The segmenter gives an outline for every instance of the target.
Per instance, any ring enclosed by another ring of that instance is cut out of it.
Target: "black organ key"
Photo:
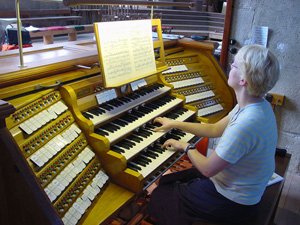
[[[157,153],[155,154],[160,153],[160,154],[163,153],[164,150],[162,148],[158,148],[153,146],[150,146],[147,148],[148,150],[149,151]]]
[[[113,107],[105,103],[104,103],[100,105],[100,107],[105,109],[109,111],[110,111],[114,108]]]
[[[147,135],[143,134],[139,133],[141,132],[136,131],[132,133],[134,134],[134,135],[142,140],[145,140],[143,139],[147,137]]]
[[[141,157],[146,161],[149,163],[153,161],[148,157],[142,153],[143,154],[139,155]]]
[[[124,103],[128,103],[132,101],[130,98],[124,96],[119,98],[118,99],[118,100],[123,102]]]
[[[189,110],[185,108],[180,108],[177,110],[177,114],[178,113],[181,115]]]
[[[146,106],[154,110],[159,108],[159,105],[157,105],[153,103],[146,103]]]
[[[95,128],[95,133],[96,133],[103,136],[108,136],[109,134],[109,133],[105,131],[100,129],[101,128],[97,128],[96,130]]]
[[[138,99],[140,96],[137,94],[133,92],[133,93],[130,94],[125,97],[127,97],[133,100]]]
[[[132,146],[133,148],[133,146],[125,142],[121,142],[123,141],[120,142],[116,145],[122,147],[125,149],[130,149]]]
[[[112,124],[106,124],[102,126],[101,125],[101,129],[103,129],[112,133],[119,129],[120,129],[120,128]]]
[[[113,99],[107,102],[106,103],[115,107],[118,107],[124,104],[123,102],[118,100],[119,99]]]
[[[137,110],[142,112],[146,114],[147,114],[153,111],[154,110],[144,106],[139,106],[137,109]]]
[[[140,170],[142,170],[142,168],[137,164],[133,162],[128,162],[127,165],[127,167],[134,170],[138,172]]]
[[[121,117],[123,118],[121,119],[129,123],[133,122],[135,119],[134,117],[130,117],[127,113],[128,116]]]
[[[175,129],[172,129],[170,132],[170,133],[183,137],[185,134],[183,131]]]
[[[89,110],[88,111],[88,112],[94,115],[98,116],[101,114],[94,108]]]
[[[155,159],[160,155],[156,154],[158,153],[152,150],[148,149],[144,152],[145,155],[150,157],[151,158]]]
[[[152,133],[151,132],[146,130],[146,129],[139,127],[141,128],[136,129],[138,130],[136,131],[144,137],[149,137]]]
[[[163,106],[166,102],[160,100],[160,101],[157,100],[154,102],[151,103],[154,104],[160,107]]]
[[[96,112],[100,112],[98,113],[102,114],[106,112],[105,110],[100,108],[101,107],[97,107],[94,109],[98,111]]]
[[[135,135],[132,135],[128,137],[130,139],[136,142],[140,143],[143,139]]]
[[[147,123],[145,126],[145,128],[150,129],[148,130],[154,129],[158,126],[153,125],[155,124]]]
[[[93,116],[85,112],[82,112],[83,116],[88,119],[92,119],[93,117]]]
[[[134,161],[135,163],[144,167],[145,167],[150,163],[147,161],[143,158],[139,156],[138,157],[134,159]]]
[[[132,141],[127,139],[123,140],[127,143],[133,145],[131,146],[135,146],[137,144]]]
[[[112,146],[111,149],[112,150],[119,153],[126,153],[124,152],[126,151],[121,148],[117,146]]]
[[[139,118],[135,116],[127,113],[128,114],[126,114],[119,119],[121,119],[126,121],[130,123],[133,122]]]
[[[162,146],[163,145],[158,142],[160,141],[157,141],[153,143],[152,146],[157,149],[163,149]]]
[[[123,140],[119,142],[118,145],[127,149],[129,149],[133,147],[134,145],[126,140]]]
[[[182,138],[180,136],[170,133],[169,132],[166,136],[167,139],[171,139],[171,138],[176,140],[180,140]]]
[[[167,115],[164,116],[171,119],[175,119],[179,116],[176,114],[170,113]]]
[[[129,110],[129,114],[140,117],[143,117],[145,114],[135,109],[131,109],[133,110]]]
[[[113,123],[118,124],[118,125],[123,127],[129,124],[128,123],[128,122],[125,121],[120,119],[117,119],[113,121]]]

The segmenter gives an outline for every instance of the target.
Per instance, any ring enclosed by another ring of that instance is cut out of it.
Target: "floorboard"
[[[299,175],[287,174],[284,187],[282,193],[277,212],[275,218],[275,224],[278,225],[300,225],[300,177]]]

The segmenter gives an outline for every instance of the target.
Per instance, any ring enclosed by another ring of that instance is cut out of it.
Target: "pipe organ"
[[[93,50],[94,42],[77,42],[63,47],[58,45],[48,49],[27,51],[24,58],[29,68],[14,71],[7,65],[0,77],[0,104],[1,132],[5,134],[1,138],[1,152],[6,160],[1,161],[2,171],[11,171],[7,174],[1,171],[0,178],[5,187],[0,189],[0,195],[6,199],[1,205],[1,210],[6,210],[8,204],[11,217],[4,218],[5,224],[19,224],[8,222],[21,220],[34,224],[106,224],[108,219],[157,179],[173,164],[182,157],[182,153],[169,149],[161,149],[161,143],[170,138],[186,141],[194,141],[195,137],[191,134],[176,130],[165,132],[154,132],[153,128],[159,125],[152,122],[156,116],[164,116],[180,121],[216,122],[227,114],[234,105],[234,97],[226,82],[226,78],[211,53],[213,47],[189,40],[165,41],[165,54],[168,70],[145,78],[140,86],[134,87],[132,83],[116,88],[104,88],[99,66],[83,69],[98,62],[97,53]],[[18,185],[26,191],[26,195],[16,196],[5,195],[5,190],[14,192]],[[35,61],[50,53],[54,56],[45,64]],[[0,61],[7,62],[17,56],[13,54],[9,56],[1,56]],[[20,206],[9,203],[10,199],[21,201]],[[27,204],[28,208],[24,211],[23,206]],[[84,67],[77,65],[83,63]],[[19,213],[19,219],[15,216]]]
[[[201,46],[204,44],[198,42],[194,43],[189,40],[180,40],[178,44],[174,47],[171,43],[165,48],[166,56],[166,62],[170,69],[162,73],[163,79],[174,87],[173,92],[185,96],[186,100],[185,103],[197,107],[197,113],[198,121],[208,122],[211,123],[219,120],[226,115],[233,106],[235,101],[234,96],[231,89],[228,87],[226,78],[220,67],[212,54],[212,48]]]
[[[105,169],[114,181],[132,191],[138,193],[148,186],[160,176],[166,169],[180,158],[181,154],[171,150],[163,149],[159,146],[169,138],[174,138],[188,142],[195,137],[191,134],[187,134],[181,131],[173,130],[167,133],[151,131],[157,125],[152,123],[153,119],[159,116],[166,116],[180,121],[193,120],[196,110],[192,107],[184,106],[184,99],[171,93],[171,88],[164,85],[154,78],[146,80],[146,85],[134,91],[131,90],[123,92],[117,89],[105,89],[101,86],[100,77],[95,76],[91,78],[68,85],[62,87],[62,93],[80,124],[85,124],[85,131],[90,134],[91,142],[100,158],[104,161]],[[107,100],[102,102],[96,102],[97,96],[106,96]],[[156,81],[151,84],[151,80]],[[93,84],[92,89],[90,84]]]

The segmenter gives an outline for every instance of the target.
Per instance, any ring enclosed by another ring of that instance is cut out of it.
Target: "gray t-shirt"
[[[246,205],[252,205],[259,202],[267,184],[273,173],[275,168],[275,163],[274,158],[278,135],[275,116],[269,103],[265,100],[258,103],[250,104],[240,109],[238,105],[229,113],[230,121],[223,134],[216,148],[217,155],[231,164],[220,172],[211,178],[218,192],[227,198],[235,202]]]

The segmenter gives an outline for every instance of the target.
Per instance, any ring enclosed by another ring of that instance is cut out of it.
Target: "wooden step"
[[[217,27],[223,29],[224,23],[222,22],[214,22],[203,20],[202,21],[196,20],[178,19],[167,19],[163,18],[162,21],[163,24],[167,23],[168,24],[179,24],[177,25],[185,24],[198,26],[202,26]]]
[[[206,31],[200,30],[191,30],[177,29],[173,29],[172,32],[172,34],[183,35],[186,37],[191,37],[193,35],[205,36],[210,39],[218,40],[222,40],[223,36],[223,32]]]
[[[206,25],[196,25],[184,24],[180,24],[166,23],[162,22],[163,27],[164,26],[173,27],[173,29],[191,30],[199,31],[199,30],[203,31],[207,31],[207,32],[211,31],[216,32],[223,32],[223,27],[210,26]]]
[[[217,22],[224,23],[224,19],[226,18],[208,16],[190,15],[185,15],[167,14],[162,14],[162,19],[174,19],[191,20],[204,21]]]

